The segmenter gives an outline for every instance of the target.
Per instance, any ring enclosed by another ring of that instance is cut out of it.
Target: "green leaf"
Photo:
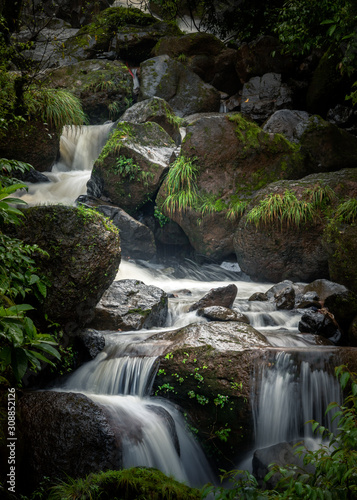
[[[0,359],[4,362],[6,366],[10,364],[11,362],[11,348],[8,346],[6,346],[0,349]]]
[[[347,384],[350,379],[350,373],[346,371],[346,372],[343,373],[340,380],[340,384],[342,389],[346,389],[345,388]]]
[[[41,342],[40,344],[36,345],[36,348],[54,356],[55,357],[59,360],[61,359],[61,357],[58,351],[51,345],[47,343]]]
[[[25,350],[22,348],[15,348],[12,353],[12,359],[11,366],[12,364],[13,373],[17,381],[20,382],[25,374],[28,366],[28,359]]]

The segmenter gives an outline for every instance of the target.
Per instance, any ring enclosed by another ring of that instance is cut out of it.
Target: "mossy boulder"
[[[151,51],[161,37],[167,35],[176,35],[182,32],[173,24],[159,21],[155,18],[139,9],[133,8],[121,7],[111,7],[103,11],[97,15],[95,21],[82,27],[76,35],[71,41],[66,43],[66,52],[76,60],[87,59],[91,59],[101,54],[114,58],[118,57],[123,60],[128,60],[132,62],[139,63],[150,57]]]
[[[12,159],[28,163],[34,167],[34,169],[40,172],[50,171],[59,156],[59,150],[61,130],[60,129],[42,121],[36,120],[29,120],[16,127],[10,125],[5,134],[0,134],[0,157]]]
[[[247,209],[246,213],[237,226],[234,238],[234,244],[236,256],[242,270],[255,280],[279,282],[286,279],[309,282],[319,278],[330,279],[329,264],[330,252],[324,242],[324,232],[329,222],[329,217],[335,211],[339,201],[345,197],[354,196],[357,186],[357,169],[346,169],[337,172],[321,174],[313,174],[296,181],[281,181],[273,183],[260,191],[255,195]],[[269,217],[268,208],[265,213],[266,218],[264,223],[262,211],[262,218],[257,224],[248,221],[249,213],[261,205],[262,200],[267,200],[273,196],[284,197],[288,194],[297,200],[291,206],[300,207],[298,211],[301,215],[300,223],[293,215],[289,221],[283,217]],[[304,220],[305,209],[312,207],[314,195],[317,200],[312,212],[313,216]],[[331,279],[340,283],[340,277],[335,274]]]
[[[326,227],[323,237],[323,244],[328,256],[328,261],[329,273],[332,280],[337,281],[356,293],[357,293],[357,271],[355,263],[355,258],[357,250],[357,226],[356,222],[350,224],[336,220],[332,220]]]
[[[195,180],[197,187],[197,201],[185,210],[172,212],[164,205],[163,209],[166,215],[179,224],[187,235],[191,244],[197,252],[215,259],[221,259],[234,253],[233,234],[240,218],[239,202],[247,202],[256,191],[274,181],[281,179],[302,177],[306,173],[303,159],[298,147],[292,144],[279,134],[268,134],[255,124],[247,120],[240,114],[226,115],[218,114],[189,117],[185,137],[182,144],[181,153],[186,159],[192,159],[198,171]],[[160,189],[157,201],[162,205],[168,195],[168,179],[166,179]]]
[[[120,118],[121,121],[126,121],[136,123],[153,122],[158,124],[167,132],[178,146],[181,142],[180,125],[183,121],[176,116],[171,107],[165,100],[158,97],[152,97],[152,98],[139,102],[130,107]]]
[[[220,101],[220,94],[216,89],[202,80],[199,76],[188,69],[182,64],[166,55],[162,55],[145,61],[140,66],[141,83],[139,95],[139,100],[141,101],[155,96],[163,99],[169,103],[175,114],[181,117],[195,113],[215,111],[219,111]]]
[[[18,237],[30,244],[35,244],[49,253],[48,257],[39,256],[36,260],[40,273],[46,276],[51,283],[42,307],[42,313],[47,315],[51,320],[59,322],[69,334],[79,326],[85,325],[92,317],[95,306],[116,275],[121,258],[119,234],[118,229],[100,214],[95,212],[66,206],[40,206],[27,209],[25,213],[24,224],[17,229]]]
[[[122,121],[118,122],[95,164],[88,185],[88,194],[95,197],[109,201],[122,208],[130,214],[134,213],[156,194],[170,163],[175,157],[174,153],[176,145],[169,135],[156,123],[150,122],[137,124]]]
[[[254,363],[270,345],[263,336],[248,324],[233,321],[229,322],[214,321],[207,323],[196,323],[173,332],[156,334],[150,339],[168,342],[168,345],[160,359],[160,369],[154,381],[154,392],[179,404],[188,415],[192,426],[197,429],[198,436],[206,451],[214,449],[214,461],[224,466],[248,444],[253,432],[253,422],[250,403],[251,391],[251,374]],[[228,437],[227,441],[219,438],[226,432]]]
[[[118,61],[109,61],[94,59],[95,60],[82,61],[75,64],[68,65],[56,70],[52,71],[50,76],[51,86],[55,88],[63,88],[70,91],[80,99],[85,113],[88,117],[91,124],[101,124],[108,120],[115,120],[124,112],[132,101],[133,93],[133,79],[125,65]]]

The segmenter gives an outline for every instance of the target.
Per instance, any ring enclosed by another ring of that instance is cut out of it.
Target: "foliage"
[[[199,490],[189,487],[153,468],[144,468],[137,467],[118,471],[107,471],[89,475],[83,479],[74,479],[68,478],[52,488],[49,496],[49,500],[72,500],[72,499],[111,500],[114,498],[127,499],[147,500],[149,498],[153,500],[196,500],[200,499],[200,494]]]
[[[258,205],[252,208],[247,215],[247,222],[253,223],[258,227],[261,225],[272,225],[278,222],[282,229],[284,225],[288,228],[293,227],[298,227],[302,224],[312,220],[315,216],[315,209],[313,203],[302,200],[298,200],[296,196],[291,190],[287,190],[283,195],[270,193],[270,195],[261,200]]]
[[[195,164],[198,158],[185,159],[185,157],[180,155],[171,166],[167,175],[166,182],[166,186],[168,194],[163,204],[163,208],[167,209],[170,215],[177,211],[181,213],[192,207],[197,202],[197,190],[196,179],[198,171],[198,167]]]
[[[350,73],[355,70],[355,50],[357,42],[357,34],[355,30],[357,15],[356,3],[352,0],[323,0],[317,3],[310,0],[287,0],[279,13],[279,18],[275,30],[286,51],[294,55],[306,55],[313,49],[321,49],[325,50],[333,43],[336,53],[340,53],[339,47],[344,44],[343,55],[341,53],[341,69]]]
[[[352,198],[340,204],[336,210],[335,219],[339,220],[342,222],[349,223],[353,223],[357,221],[357,200],[356,198]]]
[[[343,365],[335,369],[336,375],[343,390],[349,387],[349,392],[342,405],[332,401],[327,407],[326,412],[334,411],[333,420],[338,420],[338,429],[336,435],[315,421],[310,421],[313,431],[328,439],[328,444],[324,444],[314,451],[309,450],[302,446],[297,446],[296,453],[302,457],[304,465],[313,465],[313,472],[308,472],[296,466],[289,465],[284,468],[273,464],[264,481],[269,480],[274,474],[278,474],[280,478],[273,491],[259,489],[256,479],[246,471],[232,471],[221,476],[222,479],[231,479],[233,483],[233,489],[217,488],[210,486],[205,487],[202,492],[203,499],[212,494],[217,499],[225,500],[237,498],[244,500],[264,498],[277,499],[293,499],[297,498],[337,500],[357,498],[357,374],[350,371],[347,366]]]
[[[0,371],[7,376],[12,375],[19,384],[29,365],[35,370],[41,369],[41,362],[51,362],[48,356],[60,359],[60,355],[55,348],[56,342],[51,335],[39,333],[28,313],[34,310],[33,306],[22,302],[32,295],[38,299],[45,297],[48,283],[45,279],[38,276],[35,262],[32,257],[34,253],[46,254],[35,245],[26,245],[22,241],[5,234],[0,229],[0,337],[1,341],[0,356]],[[2,175],[0,179],[0,220],[2,227],[11,224],[19,225],[23,212],[12,205],[21,202],[17,199],[8,196],[24,186]],[[0,162],[3,174],[17,169],[26,170],[27,164],[4,160]]]
[[[117,158],[113,169],[115,173],[121,175],[125,179],[129,181],[141,181],[146,186],[148,186],[148,177],[154,178],[154,173],[144,171],[139,165],[135,164],[133,159],[121,155]]]
[[[24,102],[27,110],[30,116],[39,117],[45,122],[49,122],[53,126],[60,129],[66,125],[82,125],[87,123],[87,119],[83,111],[80,100],[70,92],[62,89],[55,89],[37,88],[33,87],[24,93]]]
[[[162,227],[169,222],[170,222],[170,219],[162,213],[162,211],[156,206],[155,205],[154,213],[154,217],[157,219],[160,226],[161,227]]]

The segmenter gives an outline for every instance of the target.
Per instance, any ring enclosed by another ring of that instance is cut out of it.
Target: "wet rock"
[[[49,178],[45,175],[35,170],[29,170],[31,171],[25,173],[22,177],[22,180],[26,183],[30,182],[31,183],[36,184],[34,183],[39,183],[50,182]]]
[[[163,128],[175,142],[178,146],[181,142],[181,138],[179,120],[175,115],[170,105],[165,100],[158,97],[152,97],[152,98],[144,100],[135,104],[128,109],[120,118],[121,121],[133,122],[134,123],[155,122]]]
[[[303,461],[303,457],[296,455],[296,451],[293,445],[286,442],[282,442],[268,447],[255,450],[252,463],[253,467],[253,474],[261,485],[264,482],[269,488],[274,488],[281,478],[281,474],[275,474],[265,483],[264,478],[270,469],[270,464],[274,463],[283,468],[289,465],[295,465],[299,468],[299,472],[304,471],[308,473],[313,474],[315,470],[314,466],[310,464],[304,465]]]
[[[104,294],[97,306],[95,310],[95,316],[90,325],[93,328],[98,328],[108,330],[138,330],[144,328],[159,327],[164,325],[166,320],[168,303],[167,294],[162,290],[154,286],[145,285],[142,281],[126,279],[125,280],[115,281]]]
[[[290,285],[279,292],[278,291],[275,295],[275,301],[277,309],[288,310],[292,310],[295,306],[295,291],[294,287]]]
[[[325,300],[324,305],[334,316],[337,322],[343,330],[343,331],[347,333],[353,320],[357,313],[357,295],[353,292],[349,290],[337,292],[328,296]]]
[[[120,263],[121,255],[119,234],[114,225],[110,225],[101,214],[91,213],[87,215],[76,207],[58,206],[41,206],[29,208],[25,212],[25,224],[18,227],[18,236],[27,243],[36,244],[50,254],[48,258],[40,255],[36,257],[36,263],[40,270],[40,274],[46,275],[52,285],[47,290],[47,295],[41,307],[41,311],[54,321],[59,322],[69,333],[80,326],[84,326],[91,320],[95,306],[114,279]]]
[[[237,286],[233,284],[229,284],[231,285],[210,290],[207,294],[198,301],[190,306],[189,311],[195,311],[195,310],[213,306],[221,306],[227,308],[231,308],[238,292]]]
[[[250,296],[248,300],[251,301],[267,301],[269,300],[266,294],[267,293],[261,292],[256,292]]]
[[[299,331],[303,333],[311,333],[316,335],[320,335],[328,339],[335,344],[338,344],[341,340],[342,335],[339,329],[339,326],[336,321],[333,315],[326,309],[322,307],[322,309],[313,310],[309,310],[305,312],[302,316],[298,326]]]
[[[317,293],[313,291],[311,291],[297,297],[296,300],[296,307],[299,308],[303,309],[311,307],[321,308],[321,304],[319,300],[319,297]]]
[[[208,210],[198,210],[190,206],[184,211],[175,211],[171,214],[165,206],[160,209],[181,226],[189,239],[190,243],[197,253],[207,256],[215,260],[223,260],[234,252],[233,235],[239,223],[241,213],[232,200],[245,200],[248,193],[258,190],[262,186],[282,177],[299,176],[302,166],[300,158],[290,143],[280,136],[275,136],[263,132],[261,128],[247,120],[241,115],[208,114],[189,117],[186,136],[182,144],[182,154],[188,159],[198,158],[194,163],[197,168],[196,185],[203,202],[207,202]],[[167,180],[164,180],[157,198],[157,203],[160,207],[168,195]],[[286,167],[283,172],[281,167],[283,163]]]
[[[122,209],[105,205],[100,205],[95,209],[112,220],[113,224],[119,229],[120,233],[122,253],[123,257],[129,257],[133,259],[138,259],[151,260],[156,254],[156,247],[153,233],[148,227],[135,219],[128,214]]]
[[[257,76],[252,78],[244,85],[242,93],[241,112],[242,114],[259,123],[262,123],[277,110],[292,107],[292,102],[291,91],[288,86],[282,83],[280,74],[274,73],[268,73],[260,77]]]
[[[282,110],[275,111],[264,124],[263,130],[269,133],[278,133],[283,135],[291,142],[298,143],[300,140],[302,135],[307,127],[308,122],[311,115],[305,111],[292,110],[288,109],[280,109]]]
[[[74,478],[87,476],[87,474],[120,467],[121,458],[115,442],[115,437],[101,408],[83,394],[66,393],[46,391],[24,394],[19,401],[20,427],[21,439],[25,452],[17,465],[19,475],[26,484],[36,487],[45,475],[55,481],[62,477],[65,481],[69,475]]]
[[[50,79],[52,87],[65,89],[70,91],[80,99],[85,113],[88,117],[91,124],[101,124],[109,120],[115,120],[124,112],[127,107],[128,100],[132,98],[133,92],[133,79],[127,67],[119,61],[112,61],[95,59],[91,59],[62,67],[51,72]]]
[[[33,166],[36,171],[43,172],[50,171],[59,156],[59,146],[61,130],[42,121],[38,121],[34,119],[12,127],[11,122],[5,132],[0,136],[0,157],[26,162]]]
[[[170,164],[175,158],[176,145],[169,135],[156,123],[148,122],[139,124],[119,121],[116,125],[110,137],[94,165],[90,180],[87,185],[88,194],[111,202],[131,214],[137,212],[149,199],[155,195]]]
[[[81,348],[84,352],[84,356],[86,360],[94,359],[105,347],[105,339],[102,333],[96,330],[88,328],[79,333],[76,337],[76,339],[80,344]]]
[[[145,61],[141,64],[141,83],[139,97],[140,101],[156,96],[161,98],[168,102],[176,114],[181,117],[196,113],[202,112],[219,111],[220,101],[220,96],[218,92],[215,88],[201,80],[198,75],[189,70],[182,64],[166,55],[162,55]]]
[[[318,279],[310,283],[304,287],[304,293],[308,293],[311,292],[315,294],[318,298],[317,300],[324,301],[328,297],[335,294],[339,293],[343,293],[347,291],[347,289],[344,285],[325,279]]]
[[[240,321],[249,324],[249,319],[243,314],[226,307],[220,306],[213,306],[201,308],[197,310],[197,315],[202,316],[212,321]]]

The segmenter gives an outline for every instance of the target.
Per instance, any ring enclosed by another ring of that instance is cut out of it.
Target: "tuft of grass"
[[[342,222],[349,223],[353,223],[357,221],[357,200],[356,198],[352,198],[340,204],[337,209],[335,216],[335,218],[340,220]]]
[[[298,227],[302,224],[313,220],[316,216],[316,209],[312,202],[302,200],[298,200],[295,194],[291,190],[287,190],[283,195],[279,194],[272,194],[261,200],[259,204],[249,211],[247,215],[247,222],[255,224],[256,227],[273,225],[279,223],[282,229],[285,225],[287,228]]]
[[[320,184],[315,184],[312,188],[306,189],[304,193],[316,208],[325,208],[326,205],[331,203],[337,199],[336,193],[334,191],[331,187],[327,185],[321,186]]]
[[[65,125],[82,125],[89,122],[82,108],[80,100],[69,91],[57,89],[33,88],[28,90],[24,94],[24,101],[29,114],[40,118],[44,121],[61,130]]]
[[[248,201],[236,200],[238,201],[232,202],[231,202],[226,215],[226,218],[232,220],[236,219],[242,216],[244,213],[248,204]]]
[[[198,167],[194,162],[198,159],[195,157],[186,160],[184,156],[179,156],[170,168],[166,178],[168,194],[163,204],[163,208],[167,209],[171,215],[175,212],[183,212],[192,207],[197,203],[198,197],[196,180],[198,171]]]
[[[111,500],[115,498],[126,499],[146,500],[150,498],[152,500],[198,500],[201,498],[200,491],[194,488],[189,487],[164,474],[156,469],[136,467],[130,469],[126,469],[119,471],[107,471],[89,475],[83,479],[76,479],[68,478],[67,481],[62,481],[57,485],[51,488],[49,500],[73,500],[77,499],[96,500]]]

